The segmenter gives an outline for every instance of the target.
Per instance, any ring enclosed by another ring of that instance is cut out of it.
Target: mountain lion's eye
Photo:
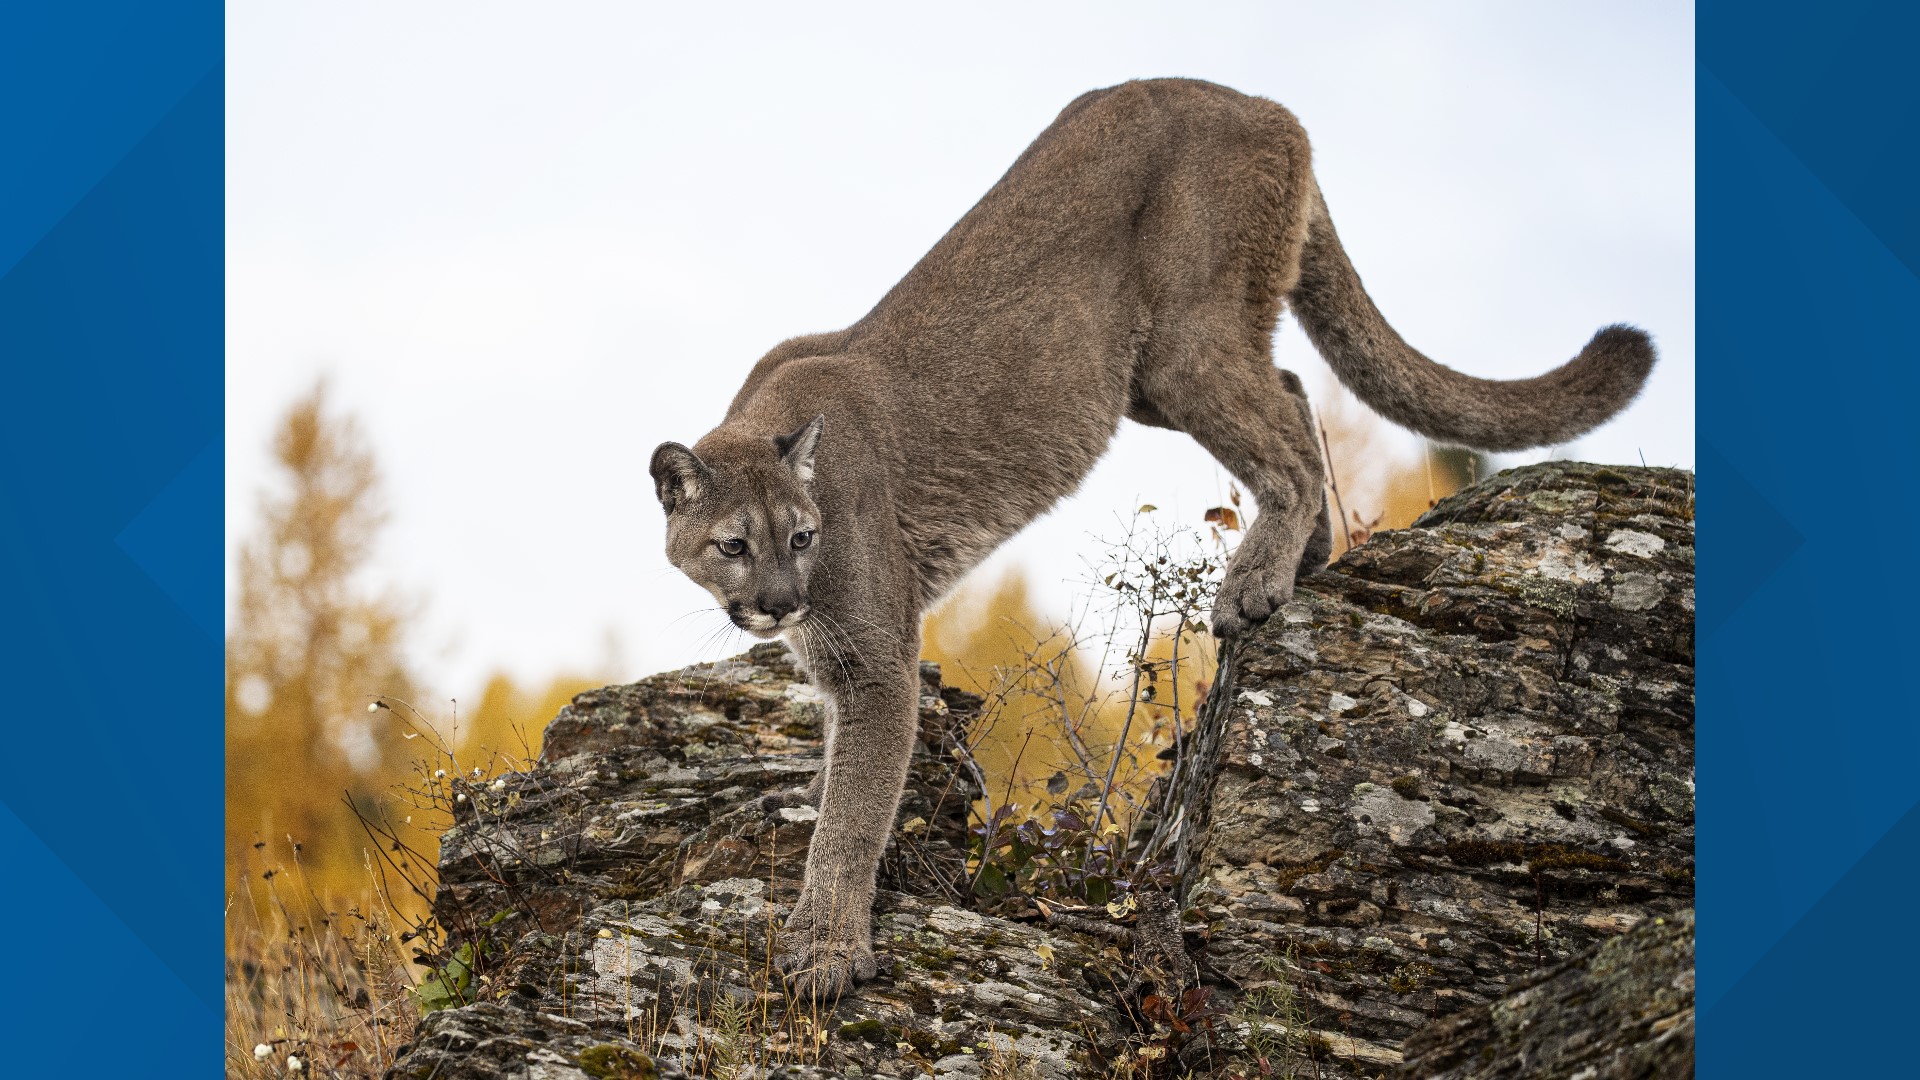
[[[795,533],[790,541],[792,547],[796,550],[803,550],[810,546],[814,535],[812,529]]]
[[[726,539],[715,542],[717,546],[723,555],[729,558],[736,558],[743,554],[746,549],[745,541],[738,539]]]

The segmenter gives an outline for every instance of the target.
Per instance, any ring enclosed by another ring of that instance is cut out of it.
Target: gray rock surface
[[[762,809],[819,768],[820,705],[779,648],[583,694],[550,725],[531,773],[474,790],[443,844],[437,913],[455,944],[482,941],[476,1003],[431,1014],[394,1077],[1393,1075],[1409,1038],[1443,1017],[1452,1047],[1509,1016],[1493,1004],[1532,974],[1654,918],[1692,934],[1692,527],[1691,475],[1557,463],[1502,474],[1445,501],[1410,529],[1380,535],[1301,583],[1294,602],[1225,660],[1176,783],[1186,815],[1180,834],[1186,940],[1199,966],[1143,964],[1124,927],[995,918],[967,910],[966,813],[975,792],[951,753],[953,734],[979,707],[924,670],[923,740],[882,872],[879,978],[830,1008],[789,1007],[768,960],[772,922],[796,893],[814,812]],[[1691,1028],[1663,1027],[1664,1059],[1691,1053]],[[1165,969],[1197,971],[1205,986],[1170,985]]]
[[[1423,1029],[1407,1041],[1402,1076],[1424,1080],[1524,1080],[1579,1077],[1583,1080],[1636,1080],[1693,1076],[1694,1010],[1694,919],[1690,910],[1674,917],[1652,918],[1555,969],[1531,976],[1500,1000],[1455,1015]]]

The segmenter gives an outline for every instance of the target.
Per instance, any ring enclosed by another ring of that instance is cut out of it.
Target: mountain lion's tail
[[[1385,418],[1437,440],[1489,451],[1516,450],[1565,442],[1601,424],[1631,403],[1654,364],[1655,352],[1646,332],[1620,324],[1601,329],[1573,360],[1538,377],[1507,381],[1474,378],[1434,362],[1407,344],[1385,320],[1367,294],[1338,239],[1323,199],[1315,188],[1299,283],[1289,297],[1304,331],[1344,385]]]

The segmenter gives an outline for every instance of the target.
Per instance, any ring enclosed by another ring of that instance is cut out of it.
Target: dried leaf
[[[1216,507],[1206,510],[1204,517],[1205,522],[1214,524],[1227,531],[1239,531],[1241,527],[1238,515],[1235,509],[1228,507]]]

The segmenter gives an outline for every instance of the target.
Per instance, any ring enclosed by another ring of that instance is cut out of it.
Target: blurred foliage
[[[488,774],[537,757],[544,725],[579,693],[607,684],[611,677],[564,673],[551,678],[539,689],[526,689],[505,674],[497,672],[489,678],[475,708],[459,710],[449,735],[464,765],[478,765]]]
[[[324,383],[295,402],[280,422],[272,444],[277,484],[259,497],[259,531],[239,551],[235,616],[226,646],[226,848],[229,881],[263,873],[259,852],[297,852],[307,887],[322,899],[362,895],[378,865],[376,849],[392,850],[392,842],[370,840],[356,813],[387,822],[431,868],[443,822],[400,796],[421,784],[424,763],[451,748],[460,775],[478,766],[487,776],[535,757],[543,725],[575,694],[606,681],[589,675],[562,675],[530,690],[499,673],[490,679],[473,709],[418,700],[420,681],[407,665],[407,632],[418,605],[399,595],[371,590],[363,579],[385,516],[376,461],[358,422],[329,410]],[[402,888],[390,897],[403,921],[419,917],[426,904]]]
[[[1373,532],[1407,527],[1437,501],[1493,472],[1487,456],[1474,451],[1426,444],[1412,462],[1394,449],[1394,429],[1376,416],[1345,389],[1335,384],[1315,405],[1328,469],[1327,495],[1335,517],[1334,556],[1366,540]]]
[[[925,618],[923,629],[922,657],[942,664],[943,681],[993,701],[998,707],[995,723],[974,748],[974,756],[989,779],[1005,784],[1031,806],[1036,789],[1071,759],[1056,721],[1062,712],[1096,702],[1100,682],[1094,664],[1078,646],[1043,650],[1043,642],[1054,641],[1054,628],[1034,606],[1027,577],[1015,571],[985,588],[965,587]],[[1075,720],[1078,726],[1117,732],[1117,717],[1095,704]],[[1044,744],[1028,758],[1027,733],[1040,731]],[[1047,650],[1051,671],[1035,656]]]
[[[227,845],[229,872],[236,872],[250,847],[287,838],[303,846],[316,885],[351,890],[362,878],[364,837],[346,801],[369,808],[404,775],[408,754],[403,730],[387,714],[367,711],[376,694],[410,699],[416,682],[403,661],[401,636],[412,607],[399,596],[368,594],[358,582],[384,518],[375,461],[356,422],[327,415],[325,387],[320,385],[293,405],[278,427],[272,449],[283,485],[260,498],[260,532],[240,548],[235,619],[226,647]]]

